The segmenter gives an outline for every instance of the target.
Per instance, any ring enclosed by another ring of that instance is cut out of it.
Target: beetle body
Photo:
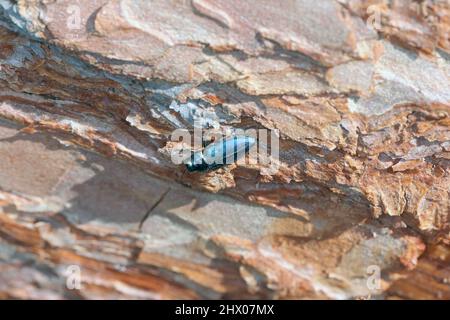
[[[191,157],[186,166],[189,171],[203,171],[215,169],[227,164],[233,163],[246,154],[256,142],[255,138],[248,136],[241,135],[221,139],[210,144],[202,151],[194,152]]]

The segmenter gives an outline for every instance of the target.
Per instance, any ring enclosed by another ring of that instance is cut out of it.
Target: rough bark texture
[[[450,185],[450,5],[448,1],[306,0],[286,1],[264,0],[53,0],[0,0],[0,298],[267,298],[450,298],[449,235]],[[280,169],[275,175],[264,175],[264,165],[232,165],[206,173],[190,172],[172,163],[168,155],[178,144],[170,141],[170,133],[177,128],[192,129],[192,121],[201,114],[206,124],[224,132],[237,128],[279,129],[280,135]],[[73,264],[81,267],[82,290],[70,290],[66,285],[67,268]],[[371,265],[381,268],[381,287],[372,291],[367,285]],[[375,30],[365,22],[375,23]]]

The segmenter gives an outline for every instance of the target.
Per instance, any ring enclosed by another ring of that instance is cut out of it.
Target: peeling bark
[[[87,0],[61,1],[0,0],[0,298],[126,298],[167,299],[262,298],[266,299],[307,298],[347,299],[364,297],[422,299],[449,299],[450,96],[449,5],[446,1],[404,1],[403,6],[377,1],[342,0],[252,1],[217,0],[169,1]],[[187,172],[184,166],[173,164],[169,154],[181,144],[170,140],[171,133],[178,128],[193,129],[193,121],[200,113],[204,126],[223,132],[241,128],[280,130],[279,171],[268,176],[264,164],[232,164],[210,172]],[[74,291],[67,287],[68,267],[79,266],[83,288]],[[366,285],[373,265],[380,269],[381,279],[376,290]],[[374,11],[379,25],[370,27]]]

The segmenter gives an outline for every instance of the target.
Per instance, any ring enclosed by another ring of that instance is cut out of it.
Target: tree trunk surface
[[[450,5],[448,1],[316,0],[277,1],[273,0],[59,0],[1,0],[0,5],[0,298],[51,299],[215,299],[222,298],[285,299],[450,299],[450,35]],[[189,171],[171,161],[171,155],[183,142],[171,140],[175,129],[191,130],[198,124],[217,133],[231,133],[238,129],[268,129],[279,134],[279,152],[274,173],[263,163],[236,163],[207,171]]]

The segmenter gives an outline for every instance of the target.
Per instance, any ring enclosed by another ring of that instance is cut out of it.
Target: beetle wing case
[[[203,158],[206,163],[210,165],[220,165],[229,164],[233,163],[245,155],[255,143],[256,141],[253,137],[247,136],[234,136],[222,139],[221,139],[209,145],[204,149],[203,154]]]
[[[221,139],[209,145],[201,152],[197,151],[192,154],[189,160],[185,163],[188,171],[203,171],[215,169],[227,164],[233,163],[246,154],[256,142],[255,138],[248,136],[233,136],[227,138]]]

